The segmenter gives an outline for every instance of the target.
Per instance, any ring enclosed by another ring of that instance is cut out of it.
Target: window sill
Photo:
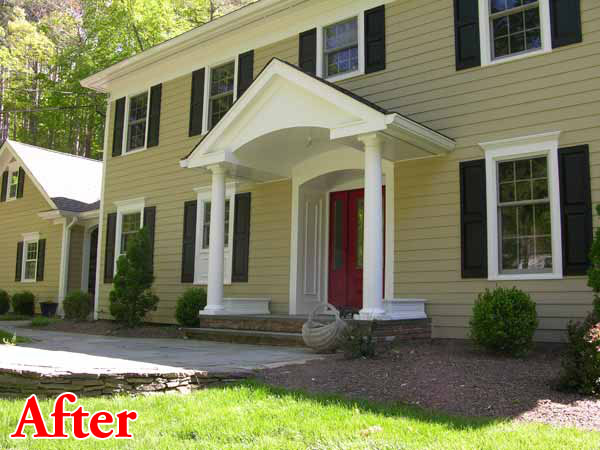
[[[35,279],[31,279],[29,280],[23,280],[20,282],[25,283],[35,283],[36,281]]]
[[[488,61],[482,63],[481,67],[492,66],[506,63],[523,59],[542,55],[550,53],[553,50],[551,49],[542,49],[530,52],[521,53],[516,55],[504,57],[499,58]]]
[[[341,81],[359,76],[364,75],[364,71],[358,70],[355,71],[325,78],[326,81],[329,82],[333,83]]]
[[[563,279],[562,274],[550,273],[532,273],[530,274],[505,274],[491,275],[488,277],[488,281],[512,281],[543,280],[556,280]]]

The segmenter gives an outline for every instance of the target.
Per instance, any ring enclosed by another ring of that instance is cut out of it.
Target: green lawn
[[[442,415],[432,415],[410,407],[385,407],[342,400],[338,398],[308,395],[277,390],[259,384],[248,383],[238,386],[205,390],[187,396],[164,395],[132,399],[127,397],[84,399],[79,401],[89,412],[106,409],[115,413],[125,409],[135,409],[139,414],[139,420],[132,425],[133,441],[116,444],[113,440],[101,441],[88,440],[84,442],[72,440],[49,442],[28,440],[12,442],[7,436],[14,430],[25,400],[0,400],[0,448],[64,448],[217,449],[235,448],[266,449],[493,449],[549,448],[582,449],[600,449],[600,434],[540,425],[518,424],[512,422],[453,418]],[[51,408],[51,400],[44,400],[41,411],[47,416]],[[381,431],[365,433],[371,426]]]
[[[4,344],[4,340],[10,341],[11,343],[14,335],[11,333],[1,330],[0,331],[0,345]],[[31,338],[19,336],[17,334],[17,344],[20,343],[26,343],[31,342]]]
[[[31,320],[32,318],[31,316],[21,315],[10,312],[0,316],[0,321],[6,321],[27,320]]]

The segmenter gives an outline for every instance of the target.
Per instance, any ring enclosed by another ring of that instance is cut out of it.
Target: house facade
[[[31,291],[37,298],[36,309],[40,302],[54,302],[60,305],[68,292],[81,290],[95,294],[96,257],[102,169],[102,162],[8,140],[0,146],[0,288],[12,294],[16,292]]]
[[[550,341],[562,339],[569,320],[583,317],[590,308],[592,296],[586,282],[587,256],[592,234],[592,205],[598,202],[597,176],[600,147],[597,70],[600,63],[600,6],[592,0],[455,0],[417,1],[261,0],[111,67],[83,81],[84,86],[110,94],[106,126],[96,305],[97,318],[110,318],[108,297],[118,257],[124,250],[128,235],[144,225],[150,229],[154,246],[155,291],[161,300],[150,321],[173,322],[177,296],[193,285],[207,286],[208,304],[202,314],[304,314],[325,301],[367,320],[431,317],[434,337],[465,338],[473,304],[479,292],[497,286],[515,286],[528,292],[537,303],[540,325],[536,339]]]

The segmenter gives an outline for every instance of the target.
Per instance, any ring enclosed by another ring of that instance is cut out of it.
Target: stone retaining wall
[[[126,373],[118,374],[107,373],[101,374],[70,373],[66,372],[48,374],[4,368],[0,368],[0,395],[23,396],[28,396],[32,394],[54,396],[64,392],[72,392],[78,395],[91,396],[122,394],[146,394],[166,392],[173,392],[188,393],[193,390],[214,385],[235,382],[249,377],[251,372],[212,373],[208,372],[185,371],[173,373],[139,374],[141,373],[130,374]]]

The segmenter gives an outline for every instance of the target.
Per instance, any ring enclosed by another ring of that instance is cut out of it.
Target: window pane
[[[502,234],[502,238],[512,238],[518,236],[517,229],[517,206],[511,207],[505,207],[501,208]]]
[[[357,44],[358,40],[357,25],[357,18],[354,18],[347,21],[332,25],[325,28],[325,50],[337,49]]]
[[[541,34],[539,29],[535,29],[537,30],[530,30],[526,32],[526,48],[529,49],[536,49],[541,48]]]
[[[519,201],[531,200],[531,182],[529,181],[524,181],[520,182],[516,182],[516,200]]]
[[[528,158],[528,160],[520,160],[515,162],[516,170],[516,179],[519,180],[527,179],[531,177],[531,162]]]
[[[131,98],[130,101],[129,122],[145,119],[147,114],[147,93],[142,94]]]
[[[498,200],[502,203],[507,202],[511,202],[515,200],[515,184],[513,183],[506,183],[500,185],[500,200]]]
[[[510,37],[510,51],[511,53],[515,53],[522,52],[525,48],[525,38],[523,33],[518,33],[520,34],[512,34]]]
[[[528,269],[535,261],[535,254],[534,239],[530,238],[523,238],[518,241],[519,248],[519,252],[518,269]]]
[[[35,261],[27,261],[25,265],[25,274],[24,278],[28,280],[31,280],[36,278],[36,270],[37,262]]]
[[[541,48],[540,15],[538,2],[535,0],[490,0],[490,11],[493,16],[490,21],[491,32],[493,41],[494,51],[494,57],[500,57],[522,52],[526,50],[533,50]]]
[[[146,123],[145,121],[141,122],[137,122],[129,126],[129,130],[128,135],[129,136],[128,143],[128,149],[131,150],[143,147],[145,145]]]
[[[12,172],[10,182],[10,188],[9,197],[13,198],[17,196],[18,184],[18,171],[14,171],[16,172]]]
[[[499,178],[500,182],[513,181],[514,179],[514,163],[515,162],[512,161],[508,162],[504,162],[499,164]]]
[[[533,205],[524,206],[518,207],[517,213],[518,221],[518,231],[520,236],[529,236],[533,235],[533,229],[534,231],[533,222]]]
[[[29,260],[33,260],[37,259],[37,242],[33,242],[35,243],[28,243],[27,246],[27,252],[26,259]]]
[[[537,180],[533,180],[533,199],[547,199],[548,197],[548,186],[547,179],[541,179]]]
[[[494,53],[495,57],[499,57],[508,55],[509,53],[509,38],[507,37],[501,37],[503,38],[498,38],[494,40]]]
[[[233,92],[234,88],[234,83],[235,63],[231,62],[222,66],[212,69],[211,82],[211,96]]]
[[[121,233],[121,241],[120,252],[121,254],[125,253],[127,248],[128,242],[131,236],[138,232],[141,226],[141,213],[134,213],[130,214],[126,214],[122,216]]]
[[[518,262],[517,239],[504,239],[502,242],[502,268],[506,270],[512,270],[517,269]]]
[[[493,20],[494,34],[495,37],[499,37],[503,36],[508,35],[508,18],[505,16]]]
[[[210,126],[211,128],[217,125],[218,122],[222,119],[232,106],[233,102],[233,93],[228,95],[219,97],[211,100],[210,109],[211,113]]]
[[[535,234],[539,236],[542,235],[551,235],[551,223],[550,204],[540,204],[538,205],[534,205],[535,217]]]
[[[341,50],[327,55],[327,75],[331,76],[344,73],[351,72],[358,70],[358,47],[352,47],[347,49]]]
[[[202,247],[204,249],[208,249],[210,246],[210,232],[211,210],[211,202],[204,202],[203,226]],[[224,245],[227,247],[229,243],[229,229],[230,201],[228,198],[225,202],[225,213],[224,236]]]
[[[491,9],[492,13],[495,13],[500,12],[506,9],[507,7],[507,0],[491,0]]]
[[[539,28],[540,24],[539,10],[538,8],[535,8],[527,10],[524,12],[524,16],[525,28],[528,29]]]
[[[547,177],[547,160],[545,156],[541,158],[537,158],[532,160],[532,174],[533,178],[543,178]]]

